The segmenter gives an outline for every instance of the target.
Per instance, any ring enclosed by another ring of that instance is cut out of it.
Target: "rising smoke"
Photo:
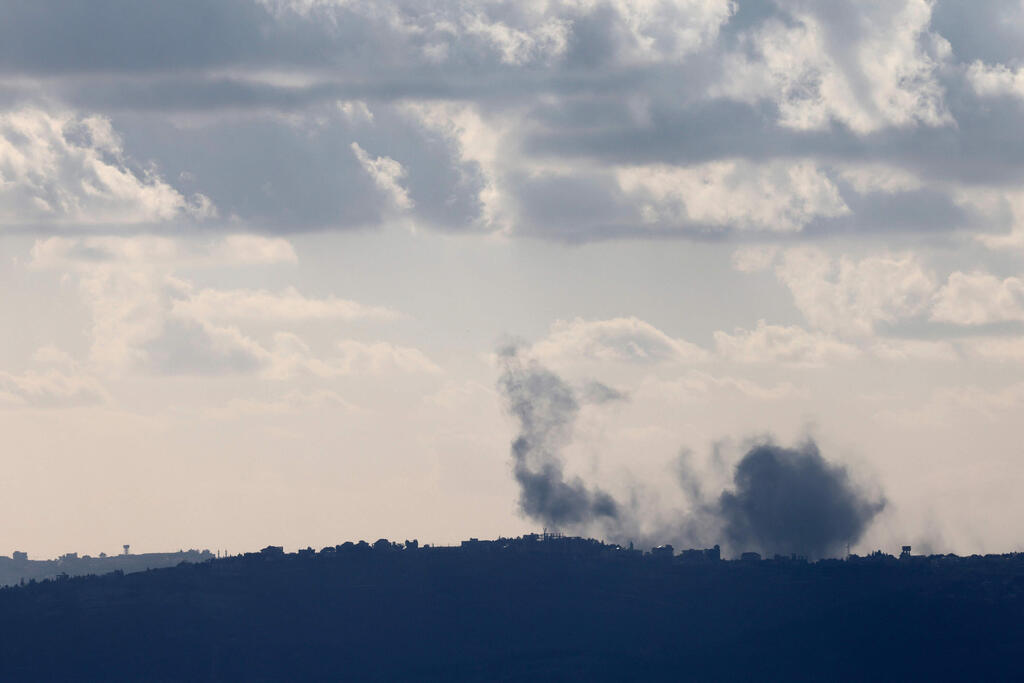
[[[647,529],[643,536],[655,543],[713,543],[720,539],[734,552],[753,550],[819,558],[839,553],[845,545],[857,542],[886,503],[883,498],[870,497],[853,484],[845,467],[826,462],[812,440],[797,448],[782,448],[765,439],[751,448],[734,467],[732,487],[713,498],[706,497],[701,475],[692,465],[692,453],[684,450],[676,464],[681,491],[691,506],[686,513],[658,515],[658,519],[642,519],[638,505],[622,504],[605,491],[587,484],[577,477],[566,480],[561,453],[571,441],[581,402],[599,403],[628,399],[623,393],[592,381],[577,392],[557,375],[524,355],[514,345],[498,351],[502,372],[498,385],[520,427],[511,447],[514,475],[520,487],[519,506],[525,515],[554,529],[580,531],[598,524],[616,541],[637,537],[638,530]]]
[[[564,474],[561,451],[572,439],[572,431],[580,406],[573,389],[559,377],[534,361],[524,360],[515,346],[498,351],[503,371],[498,383],[507,401],[509,410],[519,423],[520,429],[512,444],[513,471],[520,488],[520,507],[527,516],[555,529],[579,527],[599,518],[616,518],[619,514],[619,506],[610,495],[598,489],[590,489],[578,477],[567,481]],[[609,400],[611,389],[600,385],[605,390],[599,392],[603,400]]]
[[[809,441],[799,448],[790,449],[767,443],[754,446],[736,466],[733,490],[723,491],[718,501],[718,511],[726,538],[733,547],[785,554],[799,554],[814,558],[837,554],[846,544],[856,542],[885,505],[884,499],[872,500],[851,483],[846,468],[825,462],[814,442]]]

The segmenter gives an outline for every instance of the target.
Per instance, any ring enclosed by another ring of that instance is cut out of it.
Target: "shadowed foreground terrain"
[[[721,561],[716,549],[675,554],[667,547],[646,554],[582,539],[532,536],[491,542],[465,542],[461,548],[435,548],[381,541],[284,554],[278,549],[139,573],[57,579],[0,590],[0,679],[42,681],[93,680],[199,681],[362,680],[888,680],[906,677],[945,680],[1009,680],[1019,673],[1019,647],[1024,641],[1024,554],[976,557],[884,555],[809,563],[798,559]]]

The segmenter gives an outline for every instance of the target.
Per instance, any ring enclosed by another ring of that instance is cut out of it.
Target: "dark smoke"
[[[734,477],[734,490],[723,491],[717,503],[727,540],[738,550],[758,550],[771,553],[800,554],[814,559],[836,554],[847,544],[856,542],[885,504],[884,499],[872,500],[853,485],[844,467],[825,462],[813,441],[799,448],[787,449],[766,442],[751,449],[737,465]]]
[[[511,346],[498,352],[503,371],[499,383],[509,410],[520,425],[512,444],[513,471],[520,488],[519,505],[524,514],[554,529],[598,529],[613,541],[624,542],[691,544],[724,542],[735,553],[753,549],[765,553],[798,554],[814,559],[839,554],[847,543],[856,543],[885,504],[884,499],[873,499],[855,487],[844,467],[826,462],[812,441],[792,450],[763,441],[749,450],[736,466],[731,487],[716,497],[707,485],[708,476],[693,467],[693,453],[683,449],[675,463],[678,480],[689,506],[687,510],[660,509],[640,487],[623,504],[577,477],[566,480],[560,452],[570,443],[581,403],[601,404],[628,399],[625,394],[597,382],[586,383],[576,392],[561,378]],[[712,454],[712,469],[723,475],[726,464],[719,443]]]
[[[573,426],[579,411],[579,403],[572,389],[560,378],[533,361],[523,361],[515,347],[509,347],[498,352],[503,369],[499,384],[511,414],[517,418],[521,429],[512,443],[513,471],[521,490],[519,504],[524,514],[553,528],[583,525],[592,521],[618,517],[618,505],[610,495],[598,489],[591,490],[577,477],[566,482],[560,450],[571,441]],[[610,388],[604,387],[603,400],[610,400]]]

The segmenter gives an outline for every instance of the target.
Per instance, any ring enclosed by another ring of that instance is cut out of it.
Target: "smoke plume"
[[[499,383],[511,414],[518,420],[520,429],[512,444],[513,471],[520,488],[519,504],[524,514],[553,528],[582,525],[598,519],[617,518],[620,507],[610,495],[598,489],[589,489],[579,477],[566,481],[560,452],[571,440],[573,427],[580,405],[572,388],[559,377],[533,361],[524,361],[514,346],[498,351],[503,370]],[[606,388],[601,397],[608,401],[610,389]]]
[[[751,550],[819,558],[839,553],[847,543],[856,543],[885,504],[884,499],[872,499],[853,484],[844,467],[827,462],[812,441],[791,450],[764,440],[752,448],[736,463],[731,486],[715,497],[706,484],[707,475],[693,466],[693,452],[682,450],[675,465],[682,494],[690,506],[684,511],[637,504],[645,495],[638,489],[625,504],[576,477],[566,480],[561,453],[571,441],[581,402],[598,404],[627,399],[623,393],[594,381],[576,391],[560,377],[524,355],[514,346],[498,351],[502,372],[498,385],[520,427],[511,445],[514,475],[520,487],[519,506],[525,515],[554,529],[582,529],[597,526],[614,541],[623,542],[635,539],[652,543],[713,543],[723,541],[734,553]],[[726,467],[717,446],[712,461]]]
[[[727,541],[737,549],[789,554],[794,553],[816,558],[835,554],[847,544],[858,540],[885,504],[884,499],[872,500],[853,485],[845,468],[825,461],[814,443],[810,441],[798,448],[790,449],[766,443],[755,446],[738,462],[734,477],[734,489],[723,491],[717,504]]]

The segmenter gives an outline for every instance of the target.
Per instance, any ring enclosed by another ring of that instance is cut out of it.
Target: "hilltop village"
[[[30,560],[26,552],[14,551],[11,557],[0,556],[0,586],[22,584],[26,582],[89,575],[100,575],[117,571],[128,573],[175,566],[184,562],[195,563],[210,560],[216,556],[211,551],[190,549],[166,553],[130,553],[130,545],[124,545],[122,554],[110,555],[101,552],[98,556],[80,555],[76,552],[65,553],[55,559],[43,560]]]

